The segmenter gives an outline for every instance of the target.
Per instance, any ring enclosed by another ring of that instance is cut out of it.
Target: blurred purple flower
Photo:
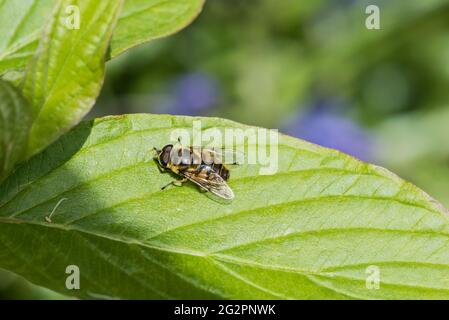
[[[206,73],[195,72],[197,73],[191,73],[180,76],[175,82],[172,91],[172,97],[173,97],[165,107],[167,112],[174,114],[193,115],[197,115],[201,114],[206,110],[212,107],[217,103],[219,95],[219,88],[216,80]]]
[[[372,161],[374,148],[372,137],[366,132],[360,126],[350,119],[341,115],[335,111],[341,109],[341,105],[323,103],[319,103],[310,111],[305,112],[295,119],[284,130],[286,133],[303,139],[323,146],[339,150],[365,161]]]

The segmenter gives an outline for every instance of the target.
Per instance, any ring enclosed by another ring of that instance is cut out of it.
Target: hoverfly
[[[161,188],[162,190],[171,185],[181,186],[185,181],[190,181],[196,184],[204,191],[208,191],[217,196],[229,200],[234,199],[234,194],[227,182],[230,177],[230,171],[224,165],[226,155],[232,155],[232,159],[234,159],[235,152],[223,149],[195,147],[183,147],[178,138],[179,146],[167,144],[160,150],[154,148],[157,154],[155,158],[161,171],[169,170],[182,177],[182,179],[173,181]],[[232,164],[238,164],[235,160]]]

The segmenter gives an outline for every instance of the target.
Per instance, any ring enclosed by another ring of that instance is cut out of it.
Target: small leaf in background
[[[0,183],[4,178],[10,172],[16,163],[22,159],[26,150],[29,132],[32,118],[31,113],[31,107],[16,88],[7,82],[0,80]]]
[[[396,115],[383,122],[374,129],[380,143],[377,151],[379,159],[383,164],[424,189],[441,202],[447,207],[449,206],[448,184],[449,180],[449,146],[446,141],[449,134],[449,108],[445,107]]]
[[[31,60],[26,73],[23,86],[24,95],[29,99],[33,107],[34,121],[31,129],[28,155],[34,154],[55,140],[62,134],[78,123],[91,108],[95,102],[103,83],[105,70],[105,55],[108,48],[113,29],[120,10],[122,1],[65,0],[59,2],[41,40],[35,57]],[[80,22],[79,29],[73,27],[67,23],[69,6],[75,6],[79,8]]]
[[[126,0],[116,29],[111,42],[111,57],[115,57],[126,50],[139,44],[175,33],[183,28],[193,21],[196,16],[199,15],[205,0]]]
[[[172,130],[181,128],[192,130],[193,120],[201,120],[203,128],[244,128],[248,127],[224,119],[179,117],[163,115],[123,115],[82,123],[43,152],[22,165],[0,187],[0,244],[2,248],[0,266],[23,276],[36,284],[70,295],[87,298],[141,298],[340,299],[351,298],[416,299],[449,298],[449,218],[447,210],[419,189],[382,168],[361,162],[344,154],[283,135],[279,137],[279,171],[273,175],[259,175],[260,166],[244,164],[232,169],[229,183],[236,197],[229,205],[213,201],[191,184],[159,190],[174,178],[159,171],[153,159],[152,148],[167,144]],[[81,278],[80,290],[68,291],[65,286],[67,265],[79,266]],[[379,287],[372,283],[373,270],[379,277]],[[51,224],[44,218],[54,211]]]

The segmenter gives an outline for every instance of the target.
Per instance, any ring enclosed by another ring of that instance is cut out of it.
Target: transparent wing
[[[234,198],[234,193],[220,175],[211,168],[207,166],[202,166],[198,168],[190,168],[180,173],[189,180],[193,182],[199,186],[203,189],[212,193],[222,198],[230,200]]]

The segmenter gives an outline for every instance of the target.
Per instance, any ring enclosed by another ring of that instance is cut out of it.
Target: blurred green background
[[[135,48],[107,64],[106,81],[101,95],[89,118],[112,114],[145,112],[224,117],[245,123],[278,129],[282,132],[351,154],[358,158],[383,166],[412,182],[449,207],[449,145],[445,140],[449,135],[449,0],[443,0],[327,0],[310,1],[290,0],[207,0],[203,12],[193,24],[176,35]],[[9,273],[0,273],[0,298],[33,299],[62,298],[56,294],[34,286]],[[372,3],[380,8],[380,30],[367,30],[365,8]]]

